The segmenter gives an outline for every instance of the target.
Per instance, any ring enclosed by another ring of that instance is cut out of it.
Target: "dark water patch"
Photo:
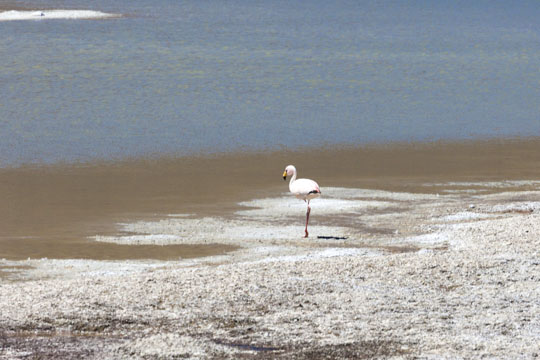
[[[263,352],[274,352],[282,350],[282,349],[278,347],[262,345],[254,344],[249,344],[219,340],[213,340],[214,343],[246,351]]]
[[[365,249],[382,250],[382,251],[394,254],[416,252],[422,249],[421,248],[413,245],[405,245],[401,246],[395,245],[385,245],[383,244],[379,245],[375,244],[351,243],[341,244],[326,245],[322,245],[319,247],[327,247],[346,248]],[[432,250],[445,250],[446,248],[436,248]]]
[[[317,236],[318,239],[331,240],[345,240],[349,238],[345,236],[328,236],[321,235]]]
[[[39,334],[31,334],[4,332],[0,332],[0,357],[8,359],[75,359],[94,358],[105,345],[114,343],[116,341],[108,337],[84,336],[75,336],[67,334],[59,335],[55,333]]]
[[[42,259],[42,258],[55,259],[114,260],[175,260],[220,255],[236,250],[237,246],[217,244],[192,245],[188,244],[174,245],[127,245],[92,241],[83,239],[79,240],[71,238],[44,238],[42,239],[0,239],[0,258],[11,260]]]
[[[279,358],[285,358],[293,360],[334,359],[375,359],[386,358],[405,355],[410,353],[409,349],[400,342],[387,340],[367,340],[356,342],[336,345],[314,346],[307,346],[299,350],[293,351],[289,353],[280,354]]]
[[[412,355],[412,351],[410,347],[398,341],[386,340],[367,340],[350,343],[334,345],[315,345],[307,343],[301,345],[289,346],[271,346],[247,344],[228,342],[219,342],[220,344],[233,347],[238,349],[255,352],[250,354],[239,354],[237,358],[244,359],[280,359],[303,360],[314,360],[355,359],[381,359],[402,356]]]

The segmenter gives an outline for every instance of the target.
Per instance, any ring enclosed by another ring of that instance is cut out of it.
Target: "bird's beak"
[[[283,174],[283,179],[286,180],[287,174],[287,173],[285,170]]]

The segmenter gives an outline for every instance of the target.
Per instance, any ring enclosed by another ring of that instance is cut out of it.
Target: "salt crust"
[[[131,234],[122,236],[103,236],[97,235],[92,238],[97,241],[136,245],[145,244],[165,245],[170,244],[198,244],[221,243],[243,246],[261,246],[261,241],[270,241],[274,244],[284,244],[293,241],[298,242],[298,235],[302,233],[302,226],[306,209],[306,204],[288,196],[283,195],[275,198],[258,199],[239,203],[247,209],[238,211],[232,219],[211,217],[191,218],[177,214],[158,221],[120,224],[121,230]],[[325,188],[324,197],[311,201],[312,210],[310,230],[312,238],[318,236],[337,238],[344,238],[352,235],[348,227],[324,225],[317,221],[317,217],[347,214],[349,218],[357,218],[361,215],[372,211],[383,212],[387,209],[402,206],[404,202],[414,199],[424,201],[436,199],[435,195],[422,195],[342,188]],[[313,244],[312,239],[303,242]]]
[[[11,10],[0,12],[0,21],[10,21],[33,20],[65,19],[101,19],[114,17],[118,17],[121,15],[101,12],[100,11],[86,10],[66,10],[58,9],[56,10],[48,10],[26,11]]]
[[[328,242],[293,240],[298,232],[296,221],[282,218],[287,236],[281,240],[263,236],[272,211],[284,198],[253,203],[262,207],[244,210],[233,220],[241,225],[250,222],[260,233],[239,238],[252,244],[230,255],[173,262],[111,262],[56,260],[2,261],[0,265],[25,265],[33,268],[19,274],[25,281],[4,280],[0,282],[1,328],[7,336],[34,334],[21,345],[0,347],[0,358],[19,358],[29,356],[28,345],[46,336],[47,341],[58,342],[54,351],[69,348],[58,334],[77,334],[78,352],[87,349],[96,358],[164,358],[183,357],[195,359],[254,357],[261,356],[290,358],[310,351],[314,357],[337,358],[344,347],[361,350],[371,342],[384,341],[393,352],[375,353],[378,358],[500,358],[527,359],[539,356],[540,320],[540,220],[536,207],[540,200],[540,192],[481,195],[453,194],[439,197],[385,194],[382,203],[359,196],[359,203],[349,207],[351,226],[339,226],[349,237],[342,245],[358,245],[369,240],[359,226],[370,229],[394,224],[397,234],[371,233],[371,242],[386,246],[393,244],[415,244],[422,250],[410,252],[388,252],[381,248],[336,247]],[[169,235],[164,229],[178,230],[178,224],[154,222],[140,227],[149,233]],[[202,219],[198,227],[208,227],[221,234],[226,226],[218,218]],[[340,203],[344,191],[319,208],[332,217],[330,209]],[[352,220],[368,209],[375,213],[358,223]],[[393,209],[388,213],[374,214],[385,209]],[[313,215],[318,211],[313,200]],[[197,232],[194,224],[188,231]]]

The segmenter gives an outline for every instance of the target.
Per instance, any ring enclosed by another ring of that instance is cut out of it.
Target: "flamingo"
[[[298,198],[304,200],[307,204],[305,234],[304,238],[308,238],[308,228],[309,217],[311,209],[309,205],[310,200],[314,198],[319,197],[321,194],[320,188],[316,182],[310,179],[297,179],[297,171],[294,165],[288,165],[285,169],[283,176],[284,180],[286,180],[288,176],[292,176],[290,180],[289,186],[290,192]]]

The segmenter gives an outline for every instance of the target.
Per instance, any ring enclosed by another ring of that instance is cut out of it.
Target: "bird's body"
[[[291,193],[295,195],[299,199],[306,200],[310,200],[319,196],[320,196],[320,190],[318,185],[315,181],[308,179],[296,179],[298,180],[291,179],[289,186]]]
[[[285,181],[287,176],[291,176],[289,187],[290,192],[298,198],[307,202],[306,224],[305,231],[305,237],[309,236],[307,228],[309,220],[310,211],[311,209],[309,205],[310,200],[314,198],[319,197],[321,194],[320,188],[316,182],[310,179],[297,179],[297,173],[296,169],[293,165],[286,166],[283,176]]]

